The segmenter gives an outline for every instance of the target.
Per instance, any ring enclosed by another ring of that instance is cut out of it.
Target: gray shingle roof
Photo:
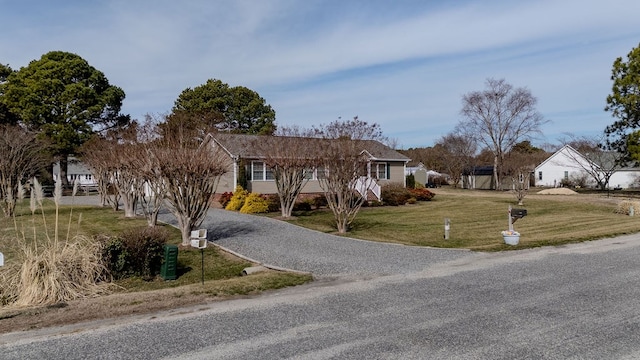
[[[237,156],[243,158],[264,158],[267,154],[261,153],[261,149],[268,148],[269,142],[279,142],[296,141],[301,138],[277,136],[255,135],[216,133],[211,135],[219,144],[233,156]],[[375,140],[354,140],[361,149],[371,155],[374,160],[387,161],[402,161],[406,162],[411,159],[402,154]],[[323,143],[333,141],[328,139],[312,138],[302,138],[306,141]],[[268,145],[259,147],[254,144],[259,143],[263,145]]]

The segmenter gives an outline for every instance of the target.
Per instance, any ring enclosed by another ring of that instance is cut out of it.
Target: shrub
[[[408,204],[415,204],[417,201],[415,197],[410,197],[407,201]]]
[[[226,210],[237,211],[241,209],[244,204],[245,200],[248,195],[248,191],[243,189],[241,186],[237,186],[229,202],[225,207]]]
[[[233,193],[231,192],[225,192],[221,194],[220,194],[218,198],[218,200],[222,207],[224,208],[227,206],[231,199],[233,195]]]
[[[295,211],[310,211],[312,208],[311,202],[313,201],[306,199],[308,200],[305,200],[298,202],[295,203],[293,209]]]
[[[144,278],[151,278],[155,276],[160,272],[163,256],[163,246],[168,240],[169,234],[165,229],[158,227],[139,227],[126,230],[118,237],[108,239],[104,245],[103,256],[109,270],[114,278],[121,278],[131,276],[140,276]]]
[[[276,212],[280,211],[281,207],[280,200],[279,196],[276,194],[270,194],[268,195],[262,195],[262,196],[265,200],[267,203],[268,208],[268,212]]]
[[[268,202],[258,193],[251,193],[245,198],[244,204],[240,210],[241,213],[249,214],[260,213],[264,213],[268,212],[269,208]]]
[[[425,188],[418,188],[414,189],[409,189],[409,191],[412,197],[413,197],[418,201],[430,201],[435,195],[434,193]]]
[[[313,205],[315,209],[317,209],[328,206],[328,203],[326,197],[323,195],[317,195],[312,198],[312,205]]]
[[[415,188],[416,182],[414,174],[410,174],[406,176],[406,186],[411,189]]]
[[[404,205],[412,196],[408,189],[405,188],[402,184],[396,183],[391,183],[383,186],[381,193],[382,199],[385,205],[393,206]]]

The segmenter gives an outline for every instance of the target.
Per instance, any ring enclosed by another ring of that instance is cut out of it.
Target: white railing
[[[355,188],[362,196],[366,198],[368,194],[368,191],[371,191],[375,196],[377,200],[381,200],[381,187],[374,179],[370,177],[362,176],[356,181]]]

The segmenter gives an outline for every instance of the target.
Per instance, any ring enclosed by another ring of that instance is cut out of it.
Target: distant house
[[[269,146],[256,147],[257,142],[264,144],[270,141],[285,142],[299,141],[299,138],[237,134],[217,133],[211,135],[215,146],[220,146],[233,162],[232,168],[220,181],[217,192],[233,192],[237,185],[246,184],[246,189],[252,192],[264,194],[276,194],[277,190],[272,172],[264,161],[267,155],[261,151]],[[363,176],[375,179],[378,186],[392,182],[405,184],[405,168],[409,158],[377,141],[371,140],[354,140],[361,149],[363,155],[368,158],[367,171]],[[318,179],[317,171],[310,171],[308,180],[301,192],[306,194],[323,192]],[[379,190],[375,197],[380,198]],[[318,139],[310,139],[310,141],[318,141]]]
[[[407,166],[405,172],[405,176],[413,174],[416,182],[426,186],[427,185],[435,183],[436,179],[440,180],[441,179],[446,176],[440,173],[433,170],[427,169],[422,162],[420,162],[414,166]]]
[[[494,168],[491,164],[486,166],[478,166],[469,168],[463,171],[462,182],[464,189],[472,189],[491,190],[496,189],[494,175]],[[503,175],[501,179],[502,189],[505,190],[514,189],[514,186],[512,177]],[[529,172],[520,180],[525,184],[523,188],[528,189],[531,183],[531,173]]]
[[[462,175],[462,184],[463,188],[468,189],[487,189],[485,190],[495,189],[495,183],[493,175],[493,166],[475,166],[477,167],[472,167],[465,170]]]
[[[78,159],[74,157],[68,157],[67,170],[66,177],[71,185],[76,180],[80,186],[96,186],[96,180],[93,175],[90,169],[83,163]],[[54,181],[57,181],[58,176],[60,173],[60,166],[58,161],[53,166],[53,177]]]
[[[570,178],[574,177],[584,176],[586,173],[585,169],[593,169],[597,171],[598,167],[587,157],[569,145],[565,145],[540,164],[535,169],[535,186],[560,187],[563,182],[568,182]],[[637,187],[638,181],[640,177],[640,168],[632,167],[623,167],[615,171],[609,180],[609,187],[614,188],[630,188]]]

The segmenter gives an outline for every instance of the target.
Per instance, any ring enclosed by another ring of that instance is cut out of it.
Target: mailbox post
[[[190,242],[191,246],[195,248],[200,249],[201,255],[201,281],[204,286],[204,250],[207,246],[207,239],[206,230],[202,230],[192,231],[192,236]]]
[[[509,205],[508,212],[508,230],[502,232],[503,238],[506,244],[511,245],[517,245],[519,241],[520,235],[517,231],[514,231],[513,224],[519,219],[527,215],[527,209],[513,209]]]
[[[509,231],[514,231],[513,227],[513,223],[514,223],[519,219],[524,217],[528,214],[526,209],[518,209],[514,208],[512,209],[510,205],[509,207],[508,212],[508,219]]]

